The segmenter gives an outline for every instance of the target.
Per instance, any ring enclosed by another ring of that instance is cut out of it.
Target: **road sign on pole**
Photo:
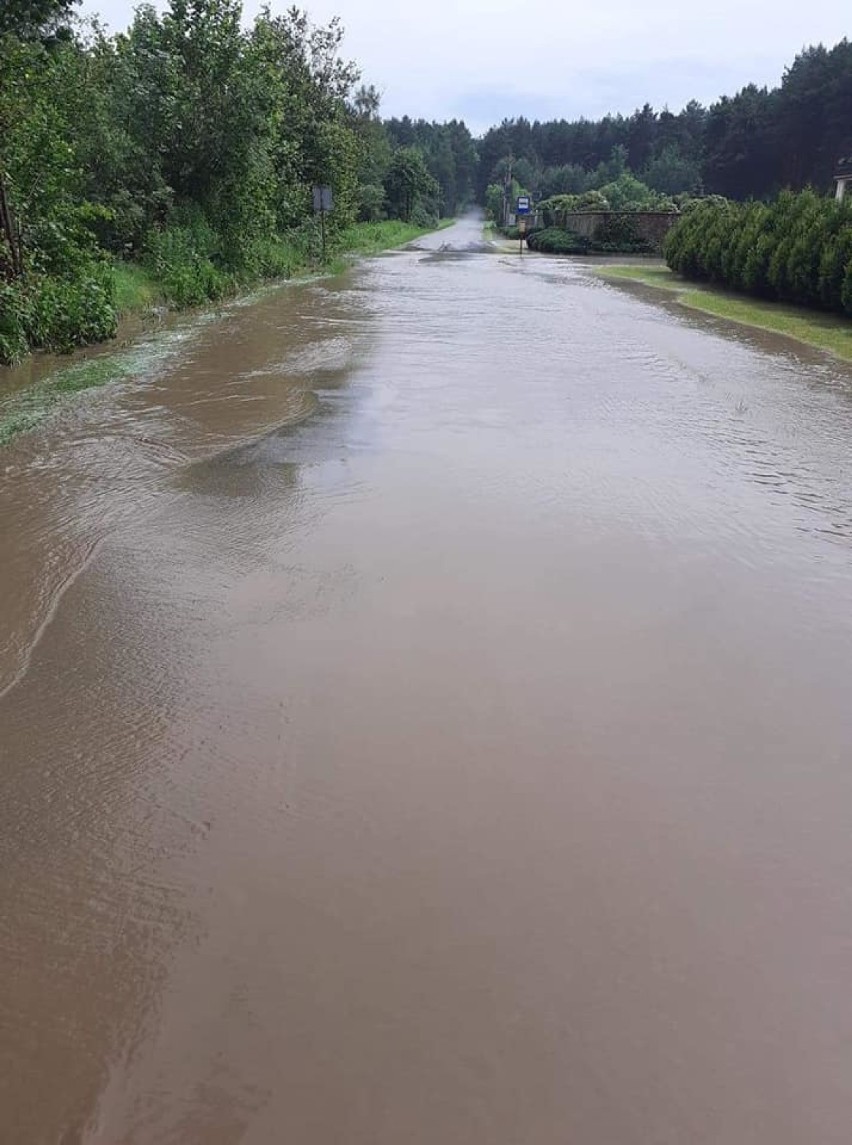
[[[313,206],[315,213],[322,213],[331,211],[333,206],[333,201],[332,188],[327,185],[317,185],[313,187]]]
[[[313,206],[314,212],[320,214],[321,226],[322,253],[323,261],[325,261],[326,256],[325,214],[333,209],[333,201],[332,188],[327,185],[315,185],[313,188]]]
[[[517,215],[526,215],[530,213],[531,209],[531,200],[529,196],[518,196],[517,200],[516,211]]]

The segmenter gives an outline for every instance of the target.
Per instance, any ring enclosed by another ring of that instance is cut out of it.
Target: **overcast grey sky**
[[[524,115],[531,119],[598,117],[609,111],[627,113],[646,101],[677,110],[693,97],[706,104],[748,83],[777,84],[783,69],[804,45],[821,42],[831,46],[851,30],[849,0],[610,0],[606,5],[592,0],[434,0],[416,5],[398,0],[319,0],[302,4],[319,23],[339,14],[346,28],[346,54],[360,63],[365,77],[383,92],[383,114],[440,119],[463,117],[477,133],[506,116]],[[130,22],[133,0],[85,0],[85,11],[96,11],[116,31]],[[247,19],[259,9],[261,0],[245,0]],[[288,0],[280,0],[272,10],[285,10]]]

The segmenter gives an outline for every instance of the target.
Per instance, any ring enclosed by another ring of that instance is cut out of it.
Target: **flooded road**
[[[141,350],[133,377],[86,395],[0,453],[0,905],[0,1141],[36,1145],[848,1145],[852,1093],[852,371],[828,358],[603,283],[570,261],[470,251],[479,227],[465,222],[404,252],[372,260],[333,280],[292,285],[176,328]]]

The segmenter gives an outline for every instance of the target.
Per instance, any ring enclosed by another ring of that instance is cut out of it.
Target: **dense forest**
[[[143,3],[126,31],[113,35],[73,18],[74,0],[4,0],[0,9],[0,361],[13,360],[35,347],[66,348],[112,336],[124,299],[154,291],[166,304],[187,305],[216,298],[256,280],[287,275],[318,257],[319,241],[310,188],[318,183],[331,185],[335,204],[327,221],[330,252],[358,247],[357,227],[386,227],[392,219],[422,230],[509,187],[529,190],[540,200],[562,196],[562,206],[578,200],[620,208],[641,204],[674,209],[686,196],[721,195],[736,199],[770,199],[784,187],[828,189],[834,162],[852,148],[852,44],[810,48],[798,55],[775,90],[749,87],[706,108],[692,101],[678,114],[645,106],[632,115],[566,122],[506,121],[475,141],[464,123],[382,118],[379,96],[342,54],[342,28],[336,20],[319,28],[298,8],[276,16],[267,7],[247,26],[239,0],[169,0],[162,12]]]
[[[770,89],[749,85],[733,96],[721,98],[707,109],[693,100],[681,112],[657,111],[647,104],[629,116],[607,116],[600,120],[531,122],[523,118],[505,121],[487,132],[478,144],[480,163],[476,194],[483,200],[488,185],[502,180],[510,163],[515,180],[542,200],[558,194],[583,194],[613,180],[613,160],[655,191],[670,195],[685,192],[723,195],[735,199],[772,197],[785,187],[799,189],[809,184],[822,191],[829,191],[833,166],[841,155],[852,154],[852,45],[845,39],[829,50],[822,46],[806,48],[785,71],[779,87]]]

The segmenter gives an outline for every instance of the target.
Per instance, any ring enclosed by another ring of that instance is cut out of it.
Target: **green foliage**
[[[699,160],[683,154],[679,145],[675,143],[665,145],[648,163],[642,171],[642,180],[652,189],[667,195],[674,195],[685,192],[692,192],[701,187],[701,172]]]
[[[73,277],[64,277],[43,275],[0,285],[0,359],[9,362],[17,361],[26,354],[32,345],[58,352],[67,352],[77,346],[114,337],[117,325],[117,311],[114,298],[114,284],[108,267],[104,264],[93,264]]]
[[[335,205],[324,221],[329,251],[337,251],[356,219],[378,222],[390,215],[427,227],[472,200],[478,156],[464,123],[431,124],[404,119],[381,122],[376,89],[359,84],[358,68],[341,56],[343,31],[336,18],[323,28],[296,7],[276,16],[267,7],[245,28],[241,0],[169,0],[161,7],[142,3],[127,31],[109,37],[95,27],[85,39],[61,27],[74,0],[7,0],[0,4],[0,281],[14,280],[2,295],[0,361],[39,345],[68,345],[107,334],[114,326],[104,266],[118,266],[109,276],[133,303],[137,286],[125,269],[136,261],[167,302],[181,307],[215,299],[243,283],[286,274],[319,258],[320,236],[312,205],[312,184],[331,185]]]
[[[228,291],[229,279],[213,262],[218,248],[217,238],[208,224],[199,218],[194,225],[182,226],[177,225],[149,233],[145,251],[145,265],[158,282],[166,299],[180,307],[196,305],[205,301],[222,297]]]
[[[653,246],[640,236],[634,221],[629,213],[620,214],[611,213],[597,226],[591,238],[579,235],[566,227],[548,227],[530,234],[527,245],[532,250],[556,254],[630,253],[642,254],[653,252]]]
[[[114,300],[116,309],[119,315],[138,310],[142,310],[152,307],[162,296],[155,281],[148,271],[140,265],[126,262],[118,262],[112,269]]]
[[[551,217],[555,220],[567,213],[581,211],[607,211],[612,209],[609,200],[599,190],[591,190],[578,194],[558,194],[539,203],[539,208],[544,211],[547,217]]]
[[[37,281],[30,294],[26,333],[29,343],[60,352],[67,352],[77,346],[109,339],[115,335],[117,324],[117,313],[114,300],[114,284],[108,267],[102,264],[92,266],[72,278],[45,276]]]
[[[358,189],[358,220],[362,222],[372,222],[379,221],[384,217],[385,209],[385,192],[382,184],[361,184]]]
[[[800,193],[784,192],[770,205],[759,203],[738,204],[716,198],[699,204],[687,211],[669,234],[664,251],[669,267],[684,277],[716,283],[757,296],[852,314],[852,207],[808,190]]]
[[[420,202],[413,209],[409,220],[411,224],[420,230],[430,230],[435,228],[438,223],[438,217],[437,210],[431,209],[428,204],[424,202]]]
[[[529,249],[543,253],[558,254],[586,254],[590,252],[591,246],[590,240],[573,232],[555,227],[549,227],[531,234],[527,242]]]
[[[392,153],[413,146],[420,152],[427,170],[437,184],[437,193],[427,193],[433,209],[439,208],[444,215],[453,217],[476,200],[476,179],[478,168],[478,155],[472,136],[464,123],[456,120],[441,124],[406,118],[387,120],[384,125],[385,135]]]
[[[772,89],[749,84],[732,96],[724,96],[707,108],[693,100],[677,114],[645,105],[628,116],[606,115],[598,120],[531,122],[523,117],[508,119],[487,131],[478,146],[480,159],[477,190],[481,201],[490,182],[500,181],[501,166],[513,156],[516,167],[523,163],[524,179],[540,199],[601,188],[630,172],[654,190],[668,195],[716,193],[740,200],[771,198],[786,186],[799,190],[809,185],[828,192],[836,159],[849,153],[852,104],[852,43],[845,38],[829,49],[821,45],[804,49],[784,72],[779,85]]]
[[[0,280],[0,362],[15,363],[27,354],[29,347],[27,333],[30,313],[28,303],[20,284],[7,283]]]
[[[78,0],[4,0],[0,10],[0,37],[7,34],[14,35],[22,39],[38,39],[54,33],[64,25],[71,13],[71,9]]]
[[[625,171],[616,179],[601,186],[597,191],[609,204],[610,209],[614,211],[675,211],[676,207],[670,198],[653,190],[638,178]]]
[[[606,217],[596,229],[592,238],[591,247],[595,252],[606,253],[653,253],[654,246],[640,235],[635,221],[629,213],[615,214]]]
[[[495,183],[488,186],[486,190],[485,199],[486,214],[489,219],[495,222],[500,222],[502,217],[503,203],[503,189],[501,185]]]
[[[629,173],[623,172],[618,178],[595,189],[588,190],[580,194],[558,194],[538,204],[545,213],[545,218],[554,225],[564,225],[566,215],[572,212],[600,212],[659,211],[676,213],[678,208],[672,199],[655,191]]]
[[[428,171],[422,153],[414,146],[399,148],[392,157],[385,184],[390,217],[400,218],[406,221],[411,221],[415,209],[424,198],[437,199],[439,192],[438,184]]]

